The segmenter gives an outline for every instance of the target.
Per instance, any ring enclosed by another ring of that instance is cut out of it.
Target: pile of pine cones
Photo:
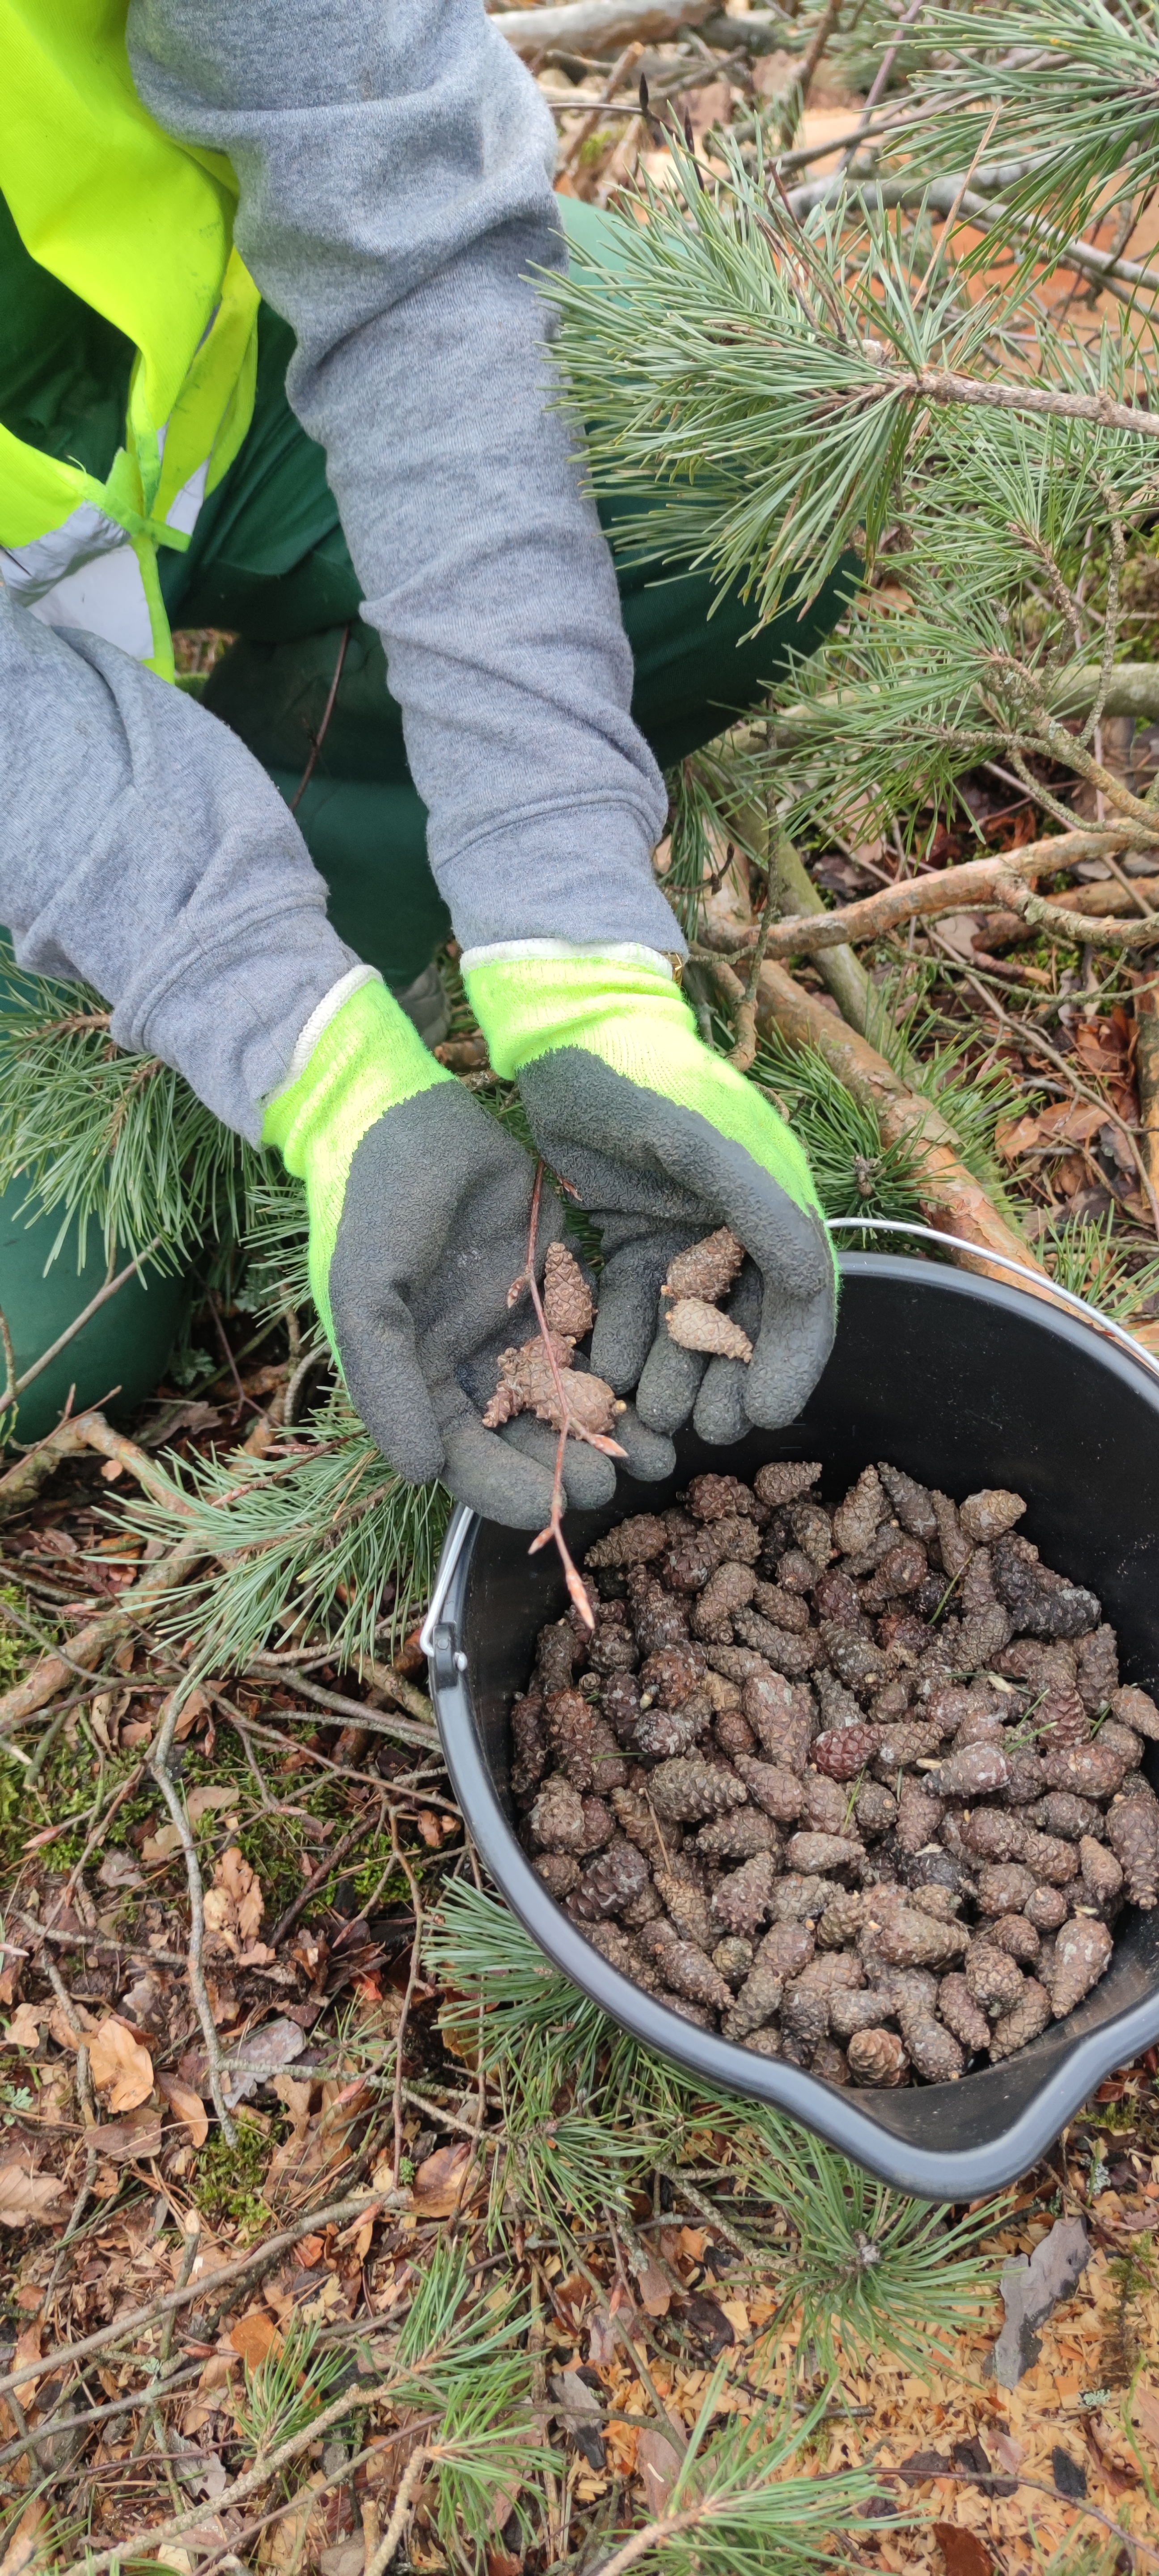
[[[818,1498],[818,1465],[770,1463],[750,1486],[727,1474],[696,1477],[679,1507],[622,1521],[585,1558],[594,1635],[575,1612],[540,1632],[533,1682],[512,1708],[512,1785],[526,1846],[545,1885],[608,1961],[683,2017],[844,2086],[954,2081],[975,2064],[1007,2058],[1075,2008],[1109,1966],[1118,1911],[1159,1902],[1159,1803],[1142,1770],[1145,1737],[1159,1743],[1159,1709],[1144,1689],[1120,1685],[1115,1634],[1092,1593],[1048,1568],[1015,1526],[1027,1507],[1017,1494],[988,1489],[958,1504],[887,1464],[867,1467],[834,1511]]]

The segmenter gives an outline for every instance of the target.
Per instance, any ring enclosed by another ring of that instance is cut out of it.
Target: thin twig
[[[595,1619],[562,1532],[564,1496],[563,1470],[569,1424],[569,1407],[535,1275],[538,1224],[545,1167],[541,1157],[537,1164],[530,1216],[525,1278],[556,1389],[561,1414],[548,1524],[531,1543],[529,1555],[553,1539],[562,1562],[569,1596],[589,1631],[594,1632]],[[625,1455],[617,1447],[616,1454]]]
[[[395,2040],[395,2060],[393,2090],[393,2152],[392,2189],[398,2190],[403,2146],[402,2104],[404,2049],[407,2022],[418,1978],[424,1917],[419,1884],[410,1863],[399,1842],[397,1812],[392,1808],[390,1812],[390,1830],[393,1856],[407,1878],[415,1920],[408,1975]]]
[[[387,2530],[366,2569],[365,2576],[384,2576],[407,2524],[422,2476],[435,2447],[422,2444],[411,2456],[398,2489]]]
[[[188,1690],[179,1685],[171,1694],[149,1766],[168,1807],[184,1853],[190,1904],[190,1929],[187,1962],[187,1977],[203,2033],[213,2102],[228,2146],[237,2145],[237,2131],[225,2099],[224,2065],[202,1964],[204,1933],[204,1891],[193,1834],[184,1804],[168,1771],[168,1758],[173,1744],[178,1717]]]
[[[351,633],[353,620],[344,626],[336,665],[318,733],[311,740],[311,750],[303,775],[289,806],[291,814],[296,813],[310,781],[328,731],[338,692]]]
[[[317,1890],[333,1872],[341,1859],[381,1821],[382,1810],[381,1803],[378,1818],[372,1813],[359,1818],[309,1876],[298,1896],[286,1910],[268,1936],[269,1947],[276,1950],[280,1942],[296,1922]]]

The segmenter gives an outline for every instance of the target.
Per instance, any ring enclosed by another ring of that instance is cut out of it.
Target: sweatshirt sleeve
[[[108,642],[44,626],[0,584],[0,717],[4,786],[0,809],[0,918],[12,934],[18,963],[45,976],[90,981],[114,1007],[110,1030],[116,1042],[174,1065],[223,1121],[257,1143],[264,1100],[288,1080],[295,1044],[307,1020],[358,962],[327,921],[325,885],[284,802],[256,760],[214,717]]]
[[[632,669],[610,557],[573,454],[574,435],[554,405],[546,314],[531,273],[565,257],[549,180],[554,148],[550,117],[525,69],[473,0],[130,0],[129,41],[133,74],[144,101],[176,139],[228,154],[240,186],[236,241],[263,294],[297,335],[287,392],[302,426],[322,447],[370,622],[382,633],[413,775],[429,810],[430,859],[463,947],[532,939],[684,946],[650,866],[666,810],[659,772],[630,715]]]

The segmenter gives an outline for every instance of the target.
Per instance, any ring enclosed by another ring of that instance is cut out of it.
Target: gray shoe
[[[432,1049],[446,1037],[450,1024],[450,1013],[437,967],[433,963],[406,988],[396,992],[394,997],[412,1022],[426,1045]]]

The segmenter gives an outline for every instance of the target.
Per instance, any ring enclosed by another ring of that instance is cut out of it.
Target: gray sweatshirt
[[[175,138],[228,153],[241,186],[236,241],[263,294],[297,334],[288,397],[305,430],[321,444],[370,621],[384,639],[415,781],[430,810],[430,860],[464,948],[542,940],[681,948],[680,932],[650,872],[665,805],[657,767],[630,718],[631,666],[610,558],[573,458],[574,436],[552,407],[544,312],[527,272],[563,260],[551,189],[552,123],[527,72],[474,0],[130,0],[129,51],[140,96]],[[174,1065],[226,1123],[256,1139],[264,1100],[285,1081],[300,1030],[355,959],[326,922],[324,888],[288,810],[256,761],[217,720],[110,645],[76,630],[49,630],[0,587],[0,907],[21,963],[52,976],[88,978],[114,1006],[113,1035]]]

